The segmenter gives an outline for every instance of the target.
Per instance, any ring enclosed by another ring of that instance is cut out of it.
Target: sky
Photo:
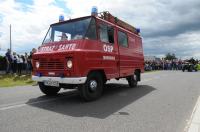
[[[13,50],[19,53],[29,52],[33,48],[40,46],[48,29],[50,24],[57,22],[60,14],[64,15],[66,19],[80,17],[90,15],[92,6],[97,6],[99,12],[106,11],[136,27],[141,29],[141,34],[143,41],[144,53],[148,56],[164,57],[166,53],[175,53],[178,58],[188,58],[193,57],[200,60],[200,0],[150,0],[142,0],[138,1],[134,0],[0,0],[0,41],[1,55],[9,46],[9,25],[12,24],[12,38]]]

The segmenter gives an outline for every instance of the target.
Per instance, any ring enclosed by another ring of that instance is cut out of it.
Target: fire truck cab
[[[87,101],[91,101],[97,99],[102,95],[103,87],[107,80],[114,79],[126,78],[130,87],[137,87],[137,82],[141,80],[141,74],[144,70],[144,61],[142,41],[139,30],[119,19],[113,16],[108,12],[102,12],[97,15],[93,15],[59,22],[51,25],[42,44],[32,58],[33,69],[32,76],[33,81],[37,81],[42,92],[47,95],[56,95],[61,88],[67,89],[78,88],[81,97]]]

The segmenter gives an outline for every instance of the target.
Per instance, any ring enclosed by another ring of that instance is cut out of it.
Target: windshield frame
[[[48,34],[50,29],[51,29],[51,25],[48,29],[48,30],[42,42],[42,45],[46,44],[44,42]]]
[[[98,39],[97,26],[97,22],[96,17],[92,16],[87,16],[83,17],[74,19],[72,19],[65,21],[60,22],[52,24],[50,26],[42,42],[42,46],[43,45],[50,43],[53,43],[51,42],[46,42],[45,44],[45,41],[47,37],[47,36],[54,25],[55,26],[64,25],[64,24],[76,22],[84,20],[91,18],[91,19],[85,32],[82,39],[85,39],[87,33],[89,29],[90,25],[92,21],[93,18],[95,22],[95,27],[96,41]],[[52,41],[55,42],[60,42],[58,41]],[[75,40],[77,39],[73,39],[71,40]],[[68,41],[70,41],[69,39]]]
[[[64,21],[56,23],[50,25],[50,27],[57,25],[68,23],[75,22],[73,21],[78,21],[89,18],[96,18],[93,16],[85,16],[87,17],[83,17],[72,19],[71,19]]]

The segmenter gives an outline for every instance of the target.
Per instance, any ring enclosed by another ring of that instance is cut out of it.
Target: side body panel
[[[120,77],[128,76],[133,74],[136,69],[142,70],[140,71],[143,72],[144,66],[144,58],[143,54],[142,41],[140,37],[136,35],[130,33],[120,28],[118,28],[118,31],[120,31],[126,34],[128,39],[128,47],[126,47],[120,46],[119,41],[118,43],[119,47],[120,69]]]

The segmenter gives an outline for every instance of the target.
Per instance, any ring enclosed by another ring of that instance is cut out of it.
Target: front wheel
[[[49,96],[55,95],[59,92],[61,88],[59,87],[57,87],[45,86],[43,82],[39,82],[38,85],[39,83],[39,87],[41,91],[45,94]]]
[[[79,89],[80,96],[86,101],[92,101],[98,99],[100,97],[101,97],[103,89],[103,78],[101,74],[97,72],[91,72],[93,73],[89,74],[87,79],[85,83],[86,84],[84,84],[80,86],[79,86],[78,90]]]
[[[138,81],[137,80],[137,75],[135,73],[134,75],[127,77],[127,82],[128,80],[129,87],[133,88],[137,86]]]

